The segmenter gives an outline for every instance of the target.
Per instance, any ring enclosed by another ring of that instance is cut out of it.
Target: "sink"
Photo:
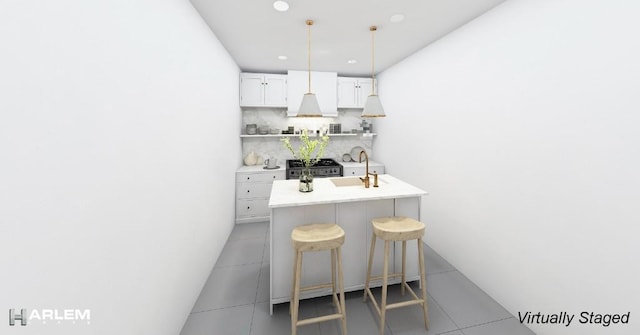
[[[334,185],[338,187],[349,186],[356,186],[360,185],[364,186],[364,183],[357,177],[350,177],[348,178],[332,178],[330,179]]]
[[[331,182],[337,187],[354,186],[360,186],[364,187],[364,182],[358,177],[349,177],[347,178],[330,178]],[[378,184],[385,183],[387,183],[385,181],[380,178],[378,180]],[[370,176],[370,181],[372,188],[373,186],[373,176]]]

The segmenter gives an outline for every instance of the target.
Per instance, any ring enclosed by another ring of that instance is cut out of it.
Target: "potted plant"
[[[304,168],[300,177],[299,192],[313,192],[313,175],[311,174],[310,167],[317,163],[318,161],[323,155],[329,140],[327,135],[322,136],[320,139],[310,140],[309,137],[308,132],[305,128],[301,133],[300,138],[301,144],[297,151],[295,151],[288,137],[281,138],[281,140],[286,148],[293,154],[294,158],[301,160],[304,166]]]

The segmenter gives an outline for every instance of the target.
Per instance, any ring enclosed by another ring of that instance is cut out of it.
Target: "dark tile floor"
[[[290,317],[288,313],[288,303],[275,305],[273,316],[269,315],[269,255],[268,222],[236,225],[180,335],[281,335],[290,334]],[[414,306],[387,311],[386,335],[432,334],[465,335],[529,335],[534,333],[524,326],[501,306],[426,245],[425,250],[430,326],[429,332],[425,331],[421,307]],[[349,335],[365,335],[378,334],[378,318],[370,303],[362,303],[362,291],[348,293],[346,299],[347,322]],[[329,297],[302,300],[300,307],[301,318],[330,313],[333,309]],[[299,327],[298,334],[305,335],[341,334],[338,320],[323,323]],[[400,299],[399,285],[389,287],[389,301]],[[414,290],[418,292],[417,283],[412,283]],[[374,293],[379,293],[380,289],[374,289]]]

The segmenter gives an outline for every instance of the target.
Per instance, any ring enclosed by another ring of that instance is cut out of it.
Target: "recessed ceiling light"
[[[277,57],[279,58],[277,59],[282,60],[287,60],[288,58],[287,56],[281,55]]]
[[[351,59],[346,62],[349,64],[356,64],[357,62],[357,60],[353,59]]]
[[[275,1],[273,4],[274,9],[281,12],[287,11],[289,9],[289,5],[287,2],[278,0],[279,1]]]
[[[390,22],[395,23],[401,22],[405,19],[405,15],[400,13],[396,14],[395,14],[390,17]]]

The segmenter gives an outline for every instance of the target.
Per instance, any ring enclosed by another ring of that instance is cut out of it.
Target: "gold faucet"
[[[359,160],[360,164],[362,161],[362,156],[364,153],[366,164],[366,173],[364,178],[360,178],[364,183],[366,189],[370,187],[369,167],[368,164],[369,163],[368,158],[366,151],[362,150],[359,155]],[[374,177],[374,183],[373,187],[378,187],[378,175],[377,173],[373,173]]]
[[[363,150],[362,150],[359,155],[359,161],[361,164],[362,160],[362,155],[364,154],[366,162],[365,178],[359,178],[364,182],[365,188],[369,188],[370,186],[370,182],[368,166],[368,157],[367,153]],[[376,178],[377,180],[377,175]]]

